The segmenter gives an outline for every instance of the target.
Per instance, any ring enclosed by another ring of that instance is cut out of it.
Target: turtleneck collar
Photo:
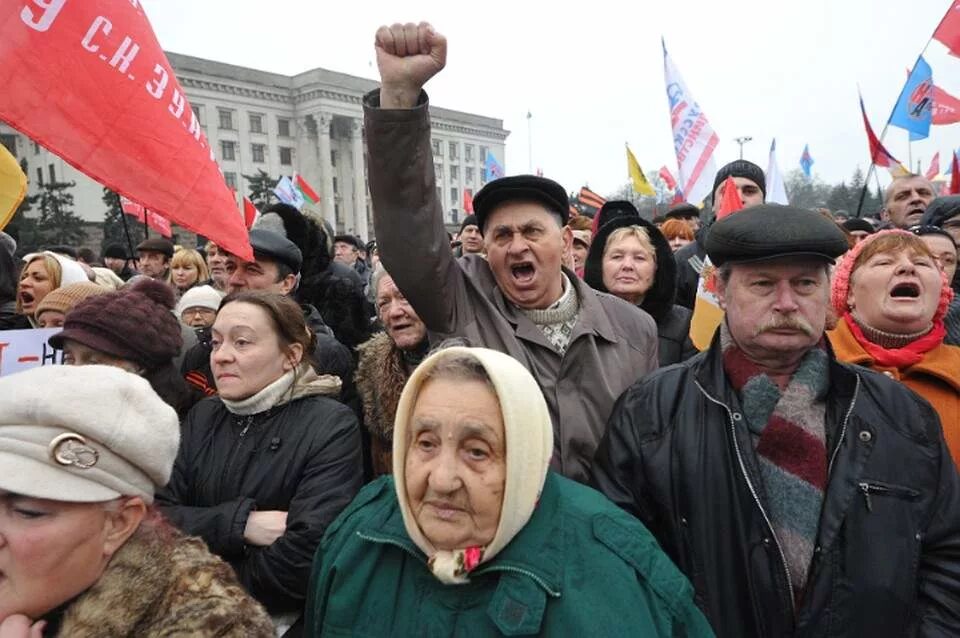
[[[921,331],[914,333],[906,334],[886,332],[868,325],[855,311],[850,314],[861,330],[864,336],[870,342],[887,349],[897,349],[905,347],[930,332],[933,328],[933,323]]]
[[[291,370],[250,397],[240,400],[230,400],[220,397],[224,404],[233,415],[246,416],[262,413],[283,402],[284,397],[292,390],[295,377],[295,371]]]

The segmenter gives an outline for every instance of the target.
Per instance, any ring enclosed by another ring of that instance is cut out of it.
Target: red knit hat
[[[914,237],[913,233],[900,229],[887,229],[875,233],[864,238],[842,256],[834,269],[831,296],[831,302],[839,317],[843,316],[849,309],[847,300],[849,293],[853,268],[857,258],[866,246],[875,241],[880,237],[896,234]],[[942,284],[939,303],[933,318],[934,322],[942,320],[953,297],[954,293],[945,273],[941,268],[940,272]]]
[[[143,279],[126,289],[88,298],[80,302],[66,315],[63,330],[49,339],[50,345],[62,350],[64,340],[70,339],[100,352],[144,365],[148,370],[169,362],[178,355],[183,344],[180,324],[172,313],[175,303],[173,291],[167,284],[149,279]]]

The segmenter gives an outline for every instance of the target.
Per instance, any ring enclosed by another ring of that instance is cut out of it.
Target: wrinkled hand
[[[249,514],[244,533],[244,539],[249,545],[260,546],[269,546],[282,536],[286,528],[287,512],[279,511],[254,511]]]
[[[381,79],[381,108],[411,108],[415,106],[421,90],[426,82],[444,68],[446,62],[447,44],[444,36],[436,32],[429,23],[422,22],[418,25],[411,23],[379,27],[375,37],[375,46]]]
[[[35,623],[25,615],[20,614],[16,614],[6,617],[0,625],[0,638],[42,638],[42,632],[46,625],[46,621],[39,621]]]

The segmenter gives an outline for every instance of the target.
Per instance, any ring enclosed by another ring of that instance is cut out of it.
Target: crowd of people
[[[254,260],[246,261],[208,241],[197,251],[161,238],[105,247],[101,259],[78,247],[48,246],[20,257],[12,238],[0,234],[0,330],[55,328],[48,345],[63,352],[63,365],[44,365],[0,379],[0,636],[389,636],[435,635],[666,636],[957,636],[960,632],[960,307],[957,297],[960,196],[940,196],[922,175],[894,178],[876,218],[838,219],[828,212],[767,204],[764,171],[744,159],[721,167],[707,205],[676,204],[662,218],[648,220],[628,201],[608,201],[592,216],[572,216],[566,189],[544,176],[519,175],[491,180],[474,197],[474,211],[450,237],[436,196],[426,82],[445,66],[446,40],[428,24],[383,26],[375,35],[381,86],[363,99],[376,242],[336,232],[326,223],[283,203],[266,207],[249,233]],[[701,279],[712,278],[724,316],[709,346],[699,353],[689,338]],[[731,180],[744,209],[718,219],[714,204]]]

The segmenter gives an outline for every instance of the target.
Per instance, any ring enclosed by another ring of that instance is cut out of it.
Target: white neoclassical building
[[[368,238],[373,233],[366,175],[361,100],[363,95],[377,86],[375,81],[318,68],[289,76],[168,52],[168,58],[215,152],[227,183],[244,194],[248,193],[246,175],[255,175],[260,169],[275,178],[299,172],[321,197],[322,214],[338,230]],[[484,183],[484,160],[489,152],[504,166],[504,145],[508,134],[501,119],[431,107],[432,134],[438,194],[449,224],[462,220],[464,193],[472,196]],[[15,147],[17,156],[27,159],[31,195],[43,179],[75,181],[75,209],[87,222],[103,221],[102,187],[53,154],[6,127],[0,126],[6,145]]]

